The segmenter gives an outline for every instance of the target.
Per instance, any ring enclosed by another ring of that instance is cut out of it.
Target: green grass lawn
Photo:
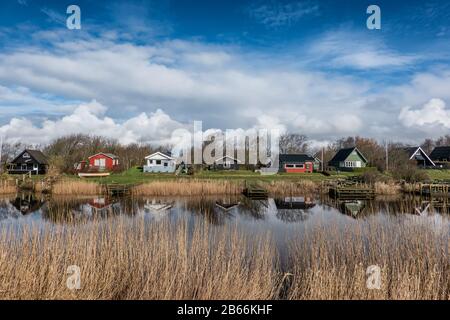
[[[431,169],[427,169],[426,171],[429,177],[433,180],[446,180],[450,181],[450,171],[449,169],[445,170],[439,170]]]
[[[285,173],[273,175],[263,176],[259,173],[245,170],[227,171],[202,171],[192,175],[185,175],[175,176],[175,174],[159,173],[144,173],[136,168],[132,168],[121,173],[115,173],[103,178],[91,178],[88,180],[103,183],[135,184],[158,180],[185,179],[205,179],[242,180],[263,181],[267,182],[284,180],[289,181],[304,179],[318,182],[322,181],[340,179],[354,176],[360,173],[342,172],[330,176],[326,176],[320,173],[297,173],[287,174]],[[79,179],[76,175],[68,175],[65,177]]]

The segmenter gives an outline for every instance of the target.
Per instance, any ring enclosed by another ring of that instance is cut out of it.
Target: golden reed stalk
[[[240,194],[243,189],[242,184],[237,182],[222,180],[191,180],[177,179],[179,180],[161,181],[155,181],[139,185],[133,188],[132,193],[137,196],[186,196],[201,195]]]
[[[275,291],[279,287],[275,255],[273,247],[267,237],[248,238],[232,228],[213,230],[204,225],[195,227],[193,231],[188,229],[187,223],[172,225],[166,223],[146,225],[143,219],[131,220],[124,217],[101,222],[97,221],[87,224],[81,228],[62,227],[52,230],[47,225],[43,231],[36,227],[26,227],[16,236],[10,231],[2,230],[0,237],[0,297],[4,299],[269,299],[277,295]],[[81,269],[80,290],[69,290],[66,283],[68,277],[67,268],[72,265],[76,265]]]
[[[90,182],[79,180],[72,180],[66,179],[68,180],[61,180],[54,183],[52,187],[52,193],[56,195],[97,195],[102,193],[102,186],[99,184],[94,182]]]
[[[219,228],[200,223],[190,230],[186,222],[170,224],[168,220],[149,224],[140,218],[131,219],[122,216],[101,221],[95,220],[82,224],[58,226],[24,226],[20,231],[4,228],[0,233],[0,297],[6,299],[300,299],[450,299],[450,279],[448,223],[424,222],[418,217],[400,221],[388,217],[385,223],[370,219],[358,225],[341,226],[325,222],[308,226],[289,242],[287,249],[288,262],[281,268],[276,250],[270,236],[266,234],[260,236],[246,235],[237,227],[224,226]],[[77,265],[81,270],[81,290],[70,290],[66,287],[67,267]],[[379,290],[367,288],[367,268],[372,264],[381,268],[381,286]]]

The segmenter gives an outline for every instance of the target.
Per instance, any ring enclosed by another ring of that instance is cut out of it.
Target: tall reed
[[[375,193],[378,195],[396,195],[401,193],[402,189],[401,185],[400,185],[396,183],[392,183],[380,182],[378,181],[374,183]]]
[[[56,182],[52,185],[52,193],[56,195],[97,195],[102,193],[102,186],[98,183],[79,180],[64,179]]]
[[[264,184],[268,191],[271,196],[277,196],[302,195],[315,192],[319,189],[318,184],[309,180],[301,179],[294,182],[288,181],[273,181],[269,183]]]
[[[441,228],[433,223],[425,223],[414,221],[405,224],[392,221],[386,224],[372,223],[361,224],[357,227],[322,227],[305,230],[305,233],[292,243],[291,252],[292,275],[290,289],[288,295],[288,299],[441,299],[450,300],[450,263],[448,224]],[[368,276],[366,273],[369,266],[378,266],[380,270],[380,290],[367,287]]]
[[[0,236],[0,296],[4,299],[272,299],[279,287],[275,255],[271,241],[266,237],[258,237],[251,239],[243,235],[233,228],[216,230],[197,225],[192,232],[186,223],[171,225],[165,223],[146,225],[143,220],[133,220],[122,217],[105,222],[92,222],[82,228],[62,227],[52,230],[48,225],[42,229],[36,227],[24,227],[18,235],[3,230]],[[68,277],[67,268],[73,264],[80,268],[80,290],[69,290],[66,283]]]
[[[217,180],[198,180],[176,179],[178,180],[162,181],[154,181],[136,186],[132,191],[134,195],[139,196],[183,196],[206,195],[236,194],[240,194],[243,189],[241,183],[235,181]]]
[[[0,180],[0,194],[11,194],[16,192],[17,191],[17,187],[14,182],[15,181],[10,180]]]

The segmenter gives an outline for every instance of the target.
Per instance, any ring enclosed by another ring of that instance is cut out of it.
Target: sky
[[[170,144],[174,130],[190,127],[193,121],[202,121],[204,130],[234,130],[273,129],[306,134],[317,146],[347,135],[358,135],[375,138],[380,141],[393,140],[414,144],[428,137],[450,134],[450,1],[421,1],[377,0],[329,1],[307,0],[298,1],[164,0],[107,1],[93,0],[51,1],[29,0],[3,0],[0,4],[0,135],[8,141],[30,144],[45,144],[60,136],[76,133],[86,133],[116,138],[123,143],[142,142]],[[81,30],[68,30],[66,23],[68,6],[74,4],[81,8]],[[368,5],[379,5],[381,12],[381,30],[369,30],[366,25]]]

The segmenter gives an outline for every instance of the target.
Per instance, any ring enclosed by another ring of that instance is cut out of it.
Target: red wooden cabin
[[[314,165],[315,159],[309,155],[303,154],[279,154],[279,164],[280,166],[279,171],[289,173],[312,173],[314,169]]]
[[[107,171],[112,171],[118,168],[119,164],[119,158],[116,156],[112,154],[108,153],[99,153],[89,157],[89,164],[90,168],[97,168],[98,170]]]

